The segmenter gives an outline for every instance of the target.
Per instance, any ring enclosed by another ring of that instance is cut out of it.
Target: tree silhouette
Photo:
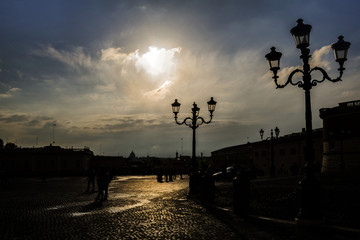
[[[17,145],[13,143],[9,142],[7,143],[6,144],[4,148],[5,151],[9,151],[14,150],[17,148]]]

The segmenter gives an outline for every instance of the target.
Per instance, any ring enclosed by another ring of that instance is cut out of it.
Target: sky
[[[192,103],[196,102],[200,108],[200,116],[209,121],[207,102],[212,96],[217,103],[212,122],[200,126],[196,131],[197,155],[211,156],[211,152],[222,148],[260,140],[259,129],[265,129],[264,137],[270,137],[270,130],[277,126],[280,130],[280,136],[301,131],[305,126],[305,112],[304,93],[302,89],[291,85],[277,90],[265,56],[273,46],[282,53],[280,74],[280,81],[286,80],[291,71],[301,67],[300,51],[296,49],[290,30],[299,18],[312,25],[310,37],[311,67],[323,67],[332,78],[338,78],[338,65],[335,61],[331,46],[340,34],[351,43],[342,81],[335,83],[325,81],[311,90],[313,128],[322,128],[322,121],[319,117],[319,109],[337,107],[338,103],[360,99],[360,2],[356,0],[267,1],[263,0],[242,1],[228,0],[155,0],[151,1],[133,0],[114,1],[86,0],[2,0],[0,6],[0,136],[5,143],[12,142],[22,147],[40,147],[52,144],[66,148],[78,148],[89,147],[95,154],[128,157],[132,150],[138,156],[175,157],[175,152],[191,156],[192,144],[192,130],[184,125],[180,126],[175,123],[171,105],[176,98],[181,104],[179,121],[191,116]],[[321,79],[321,74],[314,72],[313,79]]]

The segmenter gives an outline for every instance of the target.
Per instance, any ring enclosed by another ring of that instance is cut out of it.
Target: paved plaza
[[[231,228],[208,212],[205,208],[191,200],[186,198],[188,187],[188,179],[177,179],[172,182],[157,183],[155,176],[133,177],[118,177],[110,183],[108,200],[103,202],[94,201],[97,193],[86,193],[87,183],[86,178],[53,178],[47,179],[46,183],[42,183],[41,179],[10,179],[9,188],[0,190],[1,195],[0,202],[0,239],[241,239]]]

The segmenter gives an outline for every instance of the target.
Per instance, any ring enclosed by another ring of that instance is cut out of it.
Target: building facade
[[[315,168],[319,173],[326,174],[336,173],[357,174],[360,170],[360,100],[340,103],[337,107],[320,109],[320,118],[323,119],[323,128],[314,130],[313,131],[314,163]],[[296,175],[301,174],[305,163],[304,149],[305,145],[305,129],[301,132],[295,133],[277,138],[225,148],[212,152],[212,164],[214,171],[218,171],[232,165],[236,166],[240,166],[251,169],[255,176],[268,176],[272,175],[279,176]]]
[[[323,120],[324,134],[324,151],[322,169],[322,173],[337,173],[343,171],[348,173],[353,172],[357,173],[360,169],[360,100],[355,101],[344,102],[333,108],[326,108],[320,109],[320,116]]]
[[[73,149],[75,148],[66,149],[56,146],[50,146],[52,145],[39,148],[16,148],[9,150],[4,149],[0,151],[0,165],[1,171],[5,172],[9,176],[25,177],[36,176],[41,176],[45,174],[48,176],[61,176],[82,175],[86,175],[94,153],[87,148],[81,149]]]
[[[305,139],[305,131],[288,135],[286,135],[281,137],[253,143],[253,163],[256,170],[256,176],[270,176],[272,165],[273,167],[275,176],[283,176],[296,175],[300,174],[305,163],[304,155]],[[320,170],[321,166],[323,150],[322,143],[322,129],[317,129],[313,131],[314,163],[317,170]]]
[[[272,139],[235,146],[225,148],[212,152],[212,168],[213,172],[220,171],[229,166],[234,166],[239,169],[245,169],[251,172],[252,176],[257,177],[270,176],[273,170],[273,176],[287,176],[300,174],[305,163],[304,155],[305,139],[305,131],[300,132]],[[323,151],[322,140],[322,129],[316,129],[313,132],[314,154],[314,164],[317,170],[320,171],[321,167]]]
[[[233,166],[239,169],[241,168],[246,169],[252,168],[253,164],[253,144],[247,144],[228,147],[218,150],[211,152],[211,159],[210,168],[212,172],[224,171],[226,167]]]

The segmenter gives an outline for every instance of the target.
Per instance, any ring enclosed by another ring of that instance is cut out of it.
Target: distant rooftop
[[[360,105],[360,100],[355,100],[357,101],[351,101],[347,102],[339,103],[339,107],[341,108],[348,107],[359,107]]]
[[[356,112],[360,112],[360,100],[354,100],[356,101],[351,101],[339,103],[339,106],[331,108],[323,108],[319,110],[320,114],[320,118],[322,118],[326,117],[330,115],[342,113]]]

